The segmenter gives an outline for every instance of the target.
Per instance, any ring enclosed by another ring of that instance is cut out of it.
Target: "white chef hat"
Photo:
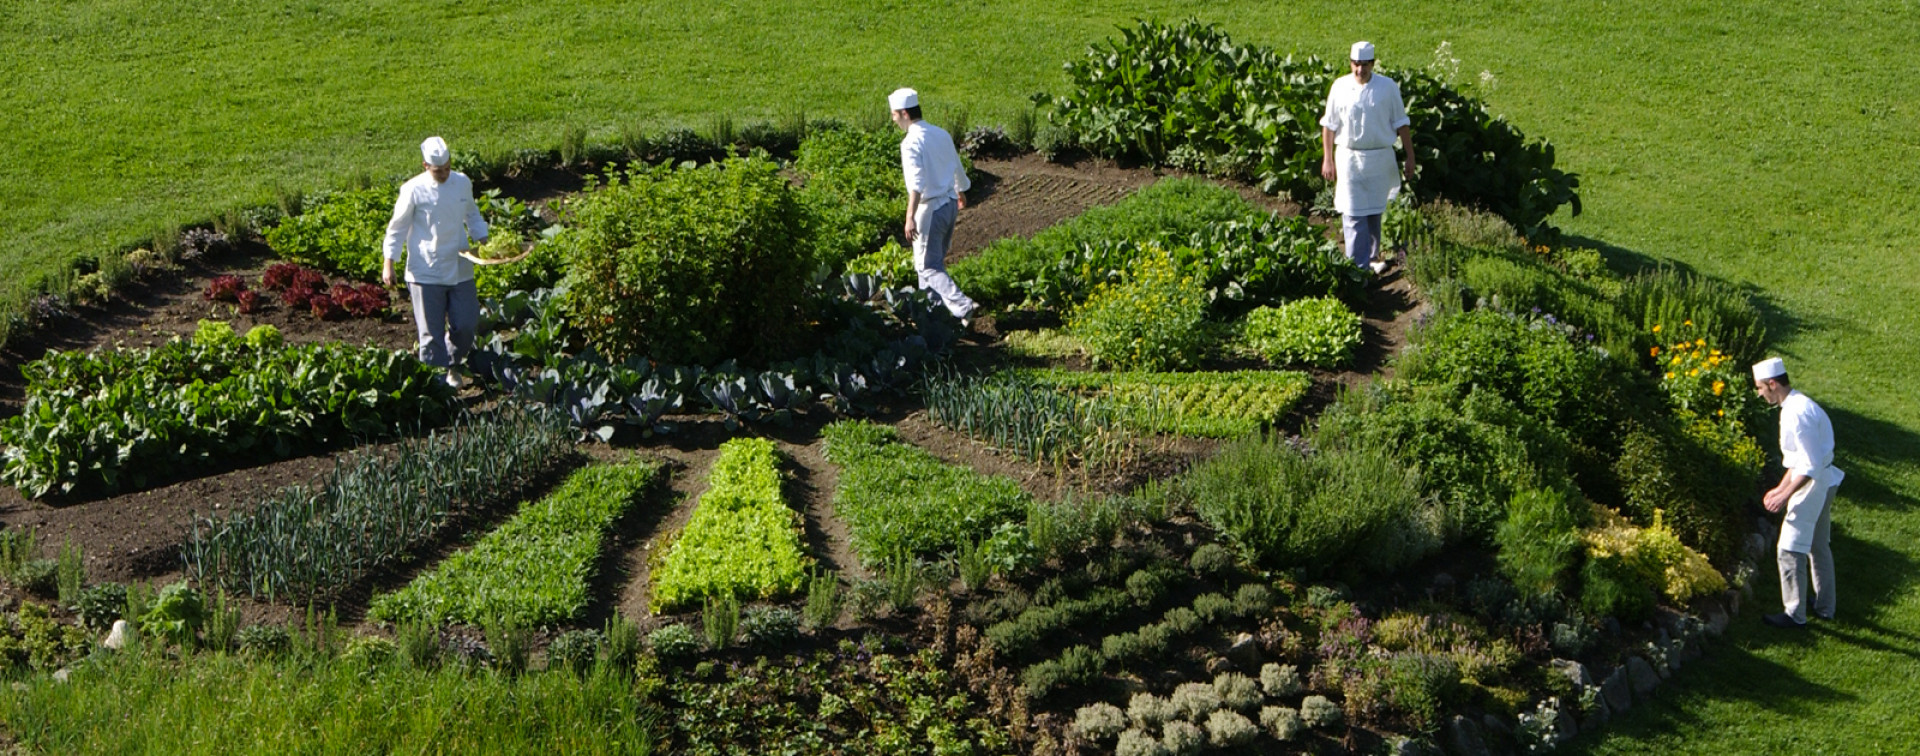
[[[1373,61],[1375,58],[1375,52],[1374,45],[1368,41],[1359,41],[1352,45],[1350,53],[1350,60],[1360,62]]]
[[[1767,359],[1752,366],[1753,375],[1756,382],[1780,377],[1787,373],[1783,359],[1775,357]]]
[[[438,166],[447,164],[450,157],[450,151],[446,142],[440,136],[433,136],[426,139],[421,146],[423,159],[426,163]]]
[[[889,106],[891,110],[905,110],[919,105],[918,93],[912,88],[901,88],[892,92],[888,97]]]

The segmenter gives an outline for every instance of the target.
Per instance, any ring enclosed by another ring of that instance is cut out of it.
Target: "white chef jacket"
[[[1845,473],[1832,466],[1835,444],[1831,423],[1825,412],[1810,398],[1795,389],[1781,403],[1780,445],[1784,466],[1788,471],[1811,479],[1790,497],[1778,544],[1781,550],[1805,553],[1811,549],[1814,530],[1822,510],[1829,502],[1828,490],[1842,482]]]
[[[475,242],[485,242],[490,230],[476,207],[471,180],[460,172],[452,172],[444,183],[436,182],[430,173],[424,171],[402,185],[385,235],[384,252],[385,259],[397,262],[405,259],[405,280],[410,283],[430,285],[454,285],[474,278],[474,265],[457,254],[470,248],[469,237]]]
[[[1398,85],[1389,78],[1376,73],[1363,85],[1351,74],[1338,78],[1330,88],[1320,125],[1334,133],[1336,169],[1335,209],[1343,215],[1366,216],[1384,213],[1392,194],[1399,184],[1398,163],[1392,150],[1397,138],[1398,128],[1411,125]]]
[[[963,169],[954,141],[947,131],[923,121],[916,121],[908,126],[900,148],[905,187],[910,192],[917,192],[921,195],[923,208],[936,208],[971,188],[970,182]]]

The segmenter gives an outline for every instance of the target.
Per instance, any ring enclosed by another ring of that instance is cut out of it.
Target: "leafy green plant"
[[[8,445],[0,478],[32,497],[143,488],[181,475],[249,461],[275,459],[394,433],[396,429],[444,422],[450,392],[434,370],[402,351],[331,344],[269,347],[232,336],[230,327],[223,338],[175,340],[155,348],[106,350],[90,353],[52,352],[27,366],[27,401],[20,414],[0,422],[0,441]]]
[[[83,590],[74,602],[83,626],[97,633],[109,631],[114,621],[124,618],[127,600],[127,587],[121,584],[109,582],[93,585]]]
[[[395,200],[395,188],[383,185],[324,194],[305,200],[303,212],[285,218],[264,232],[265,241],[281,257],[363,281],[377,281],[381,267],[382,243],[387,223],[392,216]]]
[[[739,630],[746,646],[763,651],[776,652],[785,650],[798,640],[801,618],[799,613],[785,607],[761,605],[748,608],[740,619]]]
[[[292,648],[292,634],[285,626],[256,624],[240,628],[235,635],[235,641],[240,654],[250,659],[263,660],[276,658],[286,655]]]
[[[966,468],[942,463],[925,451],[902,442],[890,427],[859,421],[839,421],[823,429],[828,460],[840,468],[839,485],[832,498],[836,514],[848,522],[853,548],[868,565],[878,565],[890,555],[904,552],[917,556],[936,556],[957,548],[960,543],[989,537],[997,525],[1022,519],[1031,500],[1012,479],[985,476]]]
[[[494,668],[508,675],[517,675],[527,670],[531,654],[532,634],[530,628],[513,618],[504,616],[493,616],[485,619],[481,624]]]
[[[1516,493],[1508,506],[1506,520],[1499,525],[1495,538],[1501,569],[1517,586],[1534,593],[1549,593],[1562,587],[1564,578],[1574,564],[1581,551],[1579,511],[1575,509],[1575,502],[1564,491],[1527,489]]]
[[[1711,345],[1725,351],[1735,363],[1744,366],[1760,359],[1766,343],[1766,330],[1752,295],[1730,284],[1700,275],[1691,274],[1668,268],[1641,274],[1630,279],[1620,300],[1621,311],[1660,343],[1672,338],[1676,329],[1691,329],[1684,338],[1703,338]]]
[[[1475,387],[1497,392],[1528,415],[1565,431],[1571,440],[1597,450],[1612,449],[1613,416],[1623,405],[1618,388],[1625,383],[1605,354],[1570,339],[1568,334],[1546,322],[1486,308],[1439,318],[1418,334],[1416,347],[1403,356],[1400,374],[1412,382],[1454,385],[1462,393]]]
[[[801,542],[800,516],[787,506],[781,494],[777,452],[771,440],[742,438],[725,441],[708,475],[708,486],[687,524],[673,540],[653,573],[652,600],[656,611],[663,611],[721,595],[766,599],[798,592],[805,582],[809,561]]]
[[[616,360],[643,354],[667,361],[712,364],[729,355],[779,355],[793,340],[812,267],[809,257],[793,253],[793,247],[804,240],[803,213],[776,164],[760,157],[687,168],[633,168],[589,190],[568,204],[569,228],[550,241],[567,261],[567,318],[597,351]]]
[[[162,587],[149,610],[138,619],[142,631],[154,635],[171,644],[190,650],[197,644],[199,630],[207,622],[208,613],[204,595],[183,581]]]
[[[1055,463],[1079,462],[1093,467],[1114,457],[1113,444],[1126,442],[1119,435],[1117,411],[1109,404],[1077,397],[1068,393],[1044,390],[1016,373],[973,376],[954,373],[933,373],[923,382],[922,391],[932,421],[1032,459]]]
[[[1195,279],[1177,269],[1167,254],[1144,253],[1122,282],[1097,286],[1067,320],[1068,332],[1085,345],[1094,362],[1120,368],[1154,371],[1192,366],[1200,361],[1210,347],[1210,333],[1204,328],[1206,304],[1203,290]]]
[[[599,631],[588,629],[581,629],[564,632],[554,637],[547,647],[548,669],[565,669],[577,674],[583,674],[591,668],[597,657],[603,639]]]
[[[1325,450],[1309,457],[1278,441],[1247,440],[1234,443],[1188,473],[1182,482],[1180,495],[1206,521],[1255,561],[1268,567],[1324,570],[1343,565],[1383,575],[1413,562],[1440,546],[1437,517],[1419,491],[1419,476],[1382,451]]]
[[[70,540],[63,541],[57,557],[57,577],[59,601],[64,605],[72,605],[77,602],[86,584],[86,566],[81,548]]]
[[[675,662],[690,659],[701,650],[701,642],[698,635],[689,625],[677,623],[660,626],[648,635],[648,646],[662,661]]]
[[[880,247],[892,228],[898,224],[907,197],[900,175],[899,134],[891,129],[832,128],[812,131],[800,142],[792,167],[805,181],[797,195],[812,222],[813,260],[822,267],[856,272],[879,273],[874,270],[857,270],[851,261]]]
[[[1362,339],[1360,317],[1335,298],[1308,298],[1277,307],[1258,307],[1248,314],[1242,325],[1240,339],[1244,349],[1276,365],[1296,364],[1327,368],[1340,367],[1350,363]]]
[[[196,582],[264,598],[321,598],[334,596],[371,571],[392,562],[438,534],[459,514],[514,501],[528,485],[572,458],[572,434],[559,416],[510,404],[493,411],[465,416],[448,429],[419,440],[403,441],[390,453],[360,453],[342,460],[317,490],[296,485],[225,518],[198,518],[180,551],[188,573]]]
[[[591,583],[607,535],[658,478],[658,467],[644,461],[630,460],[619,463],[589,466],[574,472],[549,495],[524,505],[518,515],[468,548],[440,562],[432,571],[419,575],[403,589],[375,597],[368,609],[369,616],[388,622],[464,623],[475,624],[492,617],[530,627],[574,621],[588,604]]]

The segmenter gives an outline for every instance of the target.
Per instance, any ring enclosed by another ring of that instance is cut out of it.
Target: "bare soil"
[[[68,539],[84,550],[91,580],[158,582],[176,579],[181,571],[177,548],[196,518],[247,506],[292,483],[316,484],[332,468],[334,455],[299,458],[212,474],[140,492],[51,505],[0,487],[0,525],[37,528],[48,553]],[[172,273],[150,274],[106,306],[81,308],[35,339],[11,345],[0,356],[0,416],[17,414],[25,386],[19,368],[49,350],[152,345],[193,331],[201,319],[226,319],[239,331],[264,322],[278,327],[290,342],[338,341],[407,349],[414,338],[403,291],[397,292],[394,310],[380,318],[322,321],[277,303],[249,316],[201,296],[211,278],[221,274],[239,275],[254,287],[270,258],[256,243],[223,257],[192,262]],[[953,257],[966,257],[997,238],[1031,235],[1091,207],[1112,202],[1171,173],[1089,160],[1059,165],[1028,155],[1002,160],[980,159],[971,203],[955,228]],[[720,444],[734,434],[709,417],[683,417],[678,432],[614,451],[598,446],[591,454],[640,453],[666,462],[671,478],[646,506],[620,524],[597,586],[605,600],[588,612],[592,624],[615,611],[652,625],[647,588],[652,556],[664,539],[686,524]],[[1214,447],[1209,441],[1167,440],[1121,471],[1097,475],[1040,466],[935,426],[912,403],[883,409],[876,419],[897,424],[903,436],[946,461],[1013,478],[1039,499],[1056,499],[1069,490],[1121,491],[1180,471]],[[756,427],[743,431],[772,437],[788,458],[787,493],[803,516],[808,544],[821,565],[855,578],[869,575],[849,548],[848,529],[831,511],[837,472],[825,459],[818,433],[824,418],[802,418],[789,428]],[[1315,373],[1312,393],[1288,424],[1294,430],[1340,391],[1382,370],[1401,345],[1418,309],[1412,289],[1394,270],[1377,283],[1364,316],[1366,342],[1353,371]],[[580,188],[579,176],[551,171],[506,182],[507,193],[538,204]],[[998,361],[997,325],[985,318],[963,342],[959,360]],[[428,554],[374,582],[394,585],[434,561]],[[285,607],[250,605],[242,611],[251,621],[292,616]],[[1281,212],[1298,212],[1298,208],[1242,187],[1248,197]],[[360,617],[365,590],[340,611],[348,619]]]

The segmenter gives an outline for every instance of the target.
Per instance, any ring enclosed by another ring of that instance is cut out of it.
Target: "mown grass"
[[[1001,119],[1034,90],[1060,88],[1059,63],[1137,15],[1204,17],[1245,40],[1336,56],[1363,36],[1379,43],[1384,67],[1426,63],[1443,40],[1461,60],[1461,79],[1492,73],[1486,99],[1530,134],[1553,138],[1562,167],[1581,173],[1586,214],[1562,227],[1625,264],[1656,256],[1765,290],[1774,314],[1771,325],[1800,385],[1834,414],[1847,479],[1836,520],[1842,622],[1807,636],[1784,636],[1760,627],[1750,609],[1721,653],[1690,668],[1657,705],[1638,709],[1590,747],[1597,752],[1768,752],[1814,743],[1839,752],[1877,752],[1920,740],[1920,724],[1906,703],[1920,695],[1920,594],[1912,574],[1920,553],[1920,403],[1913,402],[1908,366],[1920,363],[1920,271],[1915,133],[1920,129],[1920,77],[1905,56],[1920,16],[1915,0],[1853,0],[1828,5],[1622,2],[1351,5],[1320,0],[1284,4],[1032,2],[634,4],[568,1],[533,5],[379,1],[196,5],[124,0],[75,4],[11,2],[0,6],[9,34],[0,65],[9,78],[9,106],[0,110],[0,281],[17,288],[71,258],[145,237],[155,224],[194,221],[233,203],[268,200],[275,187],[318,189],[362,172],[381,175],[412,171],[419,138],[436,131],[469,149],[551,146],[570,123],[607,142],[626,124],[703,126],[718,111],[742,121],[803,109],[813,116],[876,117],[882,93],[907,83],[925,91],[932,120],[952,126],[954,105],[969,106],[973,123]],[[1765,573],[1754,603],[1763,612],[1778,606]]]
[[[650,731],[656,711],[636,693],[630,672],[599,667],[582,676],[554,671],[513,675],[448,666],[422,670],[394,660],[375,664],[309,660],[249,661],[231,655],[199,655],[186,662],[174,661],[157,649],[99,657],[76,668],[67,684],[40,675],[0,700],[0,713],[14,739],[44,753],[165,753],[174,754],[343,753],[591,753],[648,754],[656,749]]]

